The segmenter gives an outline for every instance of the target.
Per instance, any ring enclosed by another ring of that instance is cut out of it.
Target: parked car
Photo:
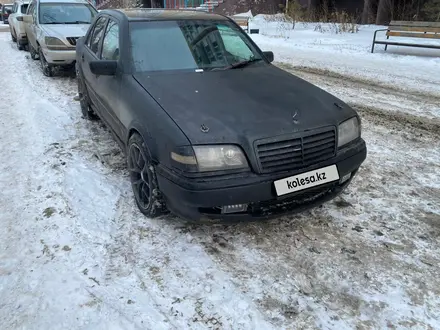
[[[26,13],[29,3],[19,0],[14,2],[11,15],[10,14],[9,19],[10,31],[12,40],[16,42],[18,50],[23,50],[27,43],[27,39],[23,17]]]
[[[85,118],[94,119],[98,116],[112,131],[125,153],[135,200],[141,212],[150,217],[158,216],[169,210],[185,219],[199,221],[243,220],[272,217],[304,210],[331,200],[347,187],[365,159],[367,151],[365,142],[361,137],[361,120],[355,111],[342,101],[319,88],[271,64],[274,56],[272,52],[263,52],[235,22],[223,15],[194,11],[139,9],[115,10],[107,9],[100,12],[85,36],[77,41],[77,75],[81,109]]]
[[[76,40],[85,35],[92,21],[97,13],[97,10],[89,3],[85,0],[33,0],[29,5],[27,13],[24,17],[26,34],[27,34],[29,51],[32,59],[40,59],[43,74],[47,76],[53,76],[55,66],[61,66],[74,69]]]
[[[4,4],[1,9],[1,18],[4,24],[9,24],[9,15],[11,14],[12,10],[12,4]]]

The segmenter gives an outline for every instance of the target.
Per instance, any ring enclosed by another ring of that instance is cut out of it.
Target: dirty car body
[[[75,50],[76,46],[76,40],[85,35],[97,11],[87,0],[32,0],[24,17],[23,16],[30,54],[33,59],[40,59],[43,72],[46,76],[52,76],[55,67],[73,68],[76,54]]]
[[[130,136],[140,134],[154,170],[153,181],[155,196],[159,190],[167,209],[186,219],[214,221],[259,219],[301,211],[320,205],[334,198],[349,184],[366,157],[366,145],[361,136],[361,122],[356,112],[345,103],[317,87],[272,65],[273,53],[261,51],[238,25],[225,16],[200,12],[168,10],[102,10],[86,36],[77,41],[77,73],[84,84],[91,111],[95,112],[111,129],[117,140],[127,153]],[[95,53],[89,49],[90,40],[94,40],[93,29],[98,22],[102,25],[109,24],[118,25],[117,40],[113,40],[115,56],[104,55],[98,49],[108,49],[110,41],[104,39]]]

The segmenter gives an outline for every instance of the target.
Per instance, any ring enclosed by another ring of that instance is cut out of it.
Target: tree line
[[[347,12],[351,15],[356,16],[357,23],[364,24],[371,24],[386,25],[392,20],[419,21],[425,21],[440,22],[440,0],[339,0],[287,0],[286,5],[291,8],[286,8],[289,13],[295,12],[296,16],[300,15],[311,19],[326,20],[331,20],[335,12]]]

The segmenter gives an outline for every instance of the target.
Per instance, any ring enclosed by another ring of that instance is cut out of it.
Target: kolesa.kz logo
[[[315,175],[300,179],[296,178],[296,180],[290,181],[286,181],[286,182],[288,189],[293,189],[297,187],[306,185],[324,180],[326,180],[326,173],[320,173],[316,172]]]

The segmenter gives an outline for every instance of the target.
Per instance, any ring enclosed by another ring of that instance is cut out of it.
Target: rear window
[[[12,11],[13,6],[11,5],[4,5],[2,9],[5,14],[7,11],[8,10]]]
[[[28,8],[28,4],[25,4],[21,5],[21,12],[22,14],[26,14],[27,8]]]

